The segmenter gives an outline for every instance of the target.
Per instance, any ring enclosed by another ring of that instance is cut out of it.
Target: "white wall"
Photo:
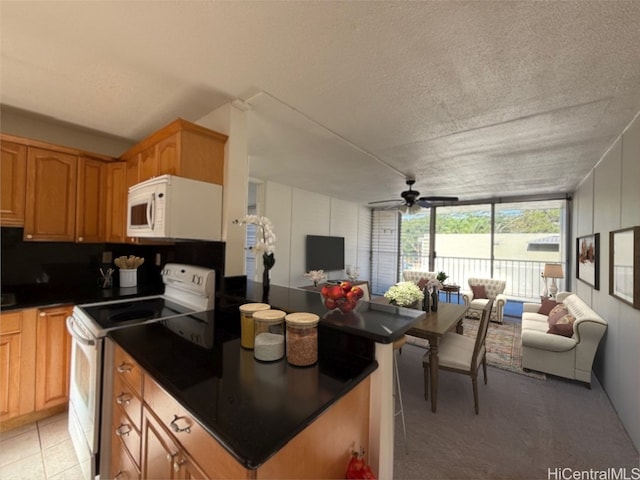
[[[246,214],[248,201],[248,179],[247,116],[246,112],[232,104],[228,103],[206,115],[195,123],[218,132],[229,135],[225,148],[222,230],[222,240],[226,242],[225,257],[225,269],[224,276],[230,276],[245,275],[244,265],[245,229],[233,224],[233,220],[241,218]]]
[[[369,280],[370,224],[370,212],[368,208],[359,206],[357,204],[273,182],[267,181],[264,185],[264,208],[258,209],[272,221],[277,239],[275,256],[277,261],[271,272],[271,282],[275,285],[294,286],[311,285],[311,281],[305,277],[305,240],[307,234],[341,236],[345,237],[345,264],[352,264],[358,266],[360,270],[359,279]],[[330,279],[346,279],[345,271],[328,272]]]
[[[636,447],[640,450],[640,376],[637,371],[640,364],[640,311],[633,308],[609,295],[609,231],[640,225],[640,189],[638,185],[640,178],[640,116],[637,116],[624,133],[615,142],[575,192],[573,218],[574,246],[576,237],[596,233],[600,233],[600,287],[598,291],[575,277],[575,262],[572,262],[572,274],[575,286],[574,291],[608,322],[608,329],[598,351],[594,365],[594,370]]]

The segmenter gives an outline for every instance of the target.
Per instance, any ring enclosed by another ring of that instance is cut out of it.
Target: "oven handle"
[[[73,316],[69,316],[66,320],[66,326],[69,333],[77,342],[83,345],[88,346],[94,346],[96,342],[92,339],[88,339],[86,338],[76,331],[74,327]]]

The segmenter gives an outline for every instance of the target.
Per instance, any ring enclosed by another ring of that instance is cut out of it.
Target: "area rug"
[[[485,343],[487,350],[487,365],[504,370],[544,380],[547,378],[544,373],[523,370],[522,365],[521,324],[517,323],[505,322],[501,324],[490,322]],[[478,326],[478,320],[465,318],[463,322],[464,335],[475,338]],[[428,341],[411,335],[407,335],[407,343],[424,348],[428,348]]]

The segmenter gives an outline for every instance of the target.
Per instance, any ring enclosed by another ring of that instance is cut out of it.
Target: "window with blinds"
[[[399,238],[400,216],[398,210],[372,210],[371,260],[371,290],[373,294],[382,295],[394,284],[398,281],[399,267]]]

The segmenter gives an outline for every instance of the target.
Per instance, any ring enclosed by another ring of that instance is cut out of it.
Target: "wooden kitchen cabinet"
[[[41,148],[29,147],[27,157],[26,209],[24,231],[24,239],[31,241],[66,241],[73,242],[75,238],[77,171],[78,156]]]
[[[126,242],[127,191],[127,164],[124,162],[114,162],[107,165],[106,226],[106,241],[110,243],[122,243]]]
[[[0,176],[1,185],[0,186],[0,225],[5,226],[24,226],[25,218],[26,184],[27,158],[27,146],[16,143],[3,141],[0,145],[1,153]]]
[[[99,160],[84,157],[80,157],[78,163],[78,177],[76,211],[76,233],[75,240],[80,243],[100,243],[106,240],[106,221],[105,217],[106,209],[106,177],[108,164]]]
[[[153,177],[165,174],[169,174],[222,185],[224,177],[224,152],[227,136],[181,119],[178,119],[151,135],[124,154],[120,159],[129,162],[137,161],[138,183]]]
[[[204,472],[193,460],[183,448],[174,439],[173,435],[167,431],[149,409],[145,407],[143,415],[143,448],[141,461],[142,465],[142,478],[173,479],[205,479],[226,478]],[[247,478],[245,477],[225,477],[229,478]]]
[[[36,309],[28,309],[0,313],[0,421],[3,425],[0,430],[4,432],[7,421],[25,414],[31,413],[34,409],[35,388],[36,328]]]
[[[66,404],[68,400],[70,370],[71,338],[66,328],[66,318],[72,313],[72,306],[57,307],[38,309],[36,331],[36,379],[35,406],[36,410],[41,410],[59,405]]]

